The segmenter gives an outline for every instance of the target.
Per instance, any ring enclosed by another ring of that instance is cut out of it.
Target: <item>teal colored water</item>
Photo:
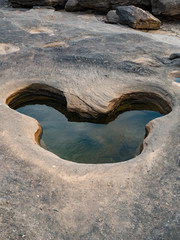
[[[83,122],[69,122],[63,114],[50,106],[39,104],[32,105],[27,105],[16,110],[17,111],[37,119],[43,129],[43,133],[39,144],[44,148],[54,153],[64,159],[81,163],[91,163],[95,164],[102,163],[112,163],[125,161],[134,157],[139,153],[139,148],[144,139],[145,131],[145,125],[153,119],[161,116],[161,114],[157,112],[140,110],[128,111],[121,114],[113,121],[106,124]]]
[[[178,83],[180,83],[180,78],[175,78],[175,80],[174,81]]]

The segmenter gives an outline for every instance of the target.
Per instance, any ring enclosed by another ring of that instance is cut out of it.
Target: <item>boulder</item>
[[[78,0],[68,0],[65,6],[65,10],[70,12],[79,11],[83,10],[84,8],[83,7],[79,5]]]
[[[134,6],[120,6],[122,7],[117,7],[116,12],[120,19],[120,23],[123,24],[128,25],[131,27],[135,29],[155,29],[153,30],[159,29],[161,24],[160,20],[156,18],[151,14],[150,13],[139,8]]]
[[[119,6],[127,6],[132,5],[140,7],[146,9],[150,9],[151,7],[151,0],[110,0],[111,5],[113,9],[114,9]]]
[[[109,11],[111,8],[110,0],[78,0],[79,4],[84,7],[87,8],[93,9],[105,12]]]
[[[158,15],[162,15],[167,16],[180,18],[180,0],[151,0],[152,8],[152,10],[153,14]]]
[[[24,7],[41,6],[59,6],[64,7],[66,2],[68,1],[66,0],[9,0],[9,1],[13,7]]]
[[[107,12],[111,9],[115,9],[118,6],[133,5],[141,7],[146,9],[151,7],[151,0],[78,0],[79,4],[84,7],[93,9],[101,11]]]
[[[120,22],[119,16],[116,14],[116,10],[111,10],[111,12],[110,10],[106,16],[106,21],[105,22],[107,23],[116,24]]]

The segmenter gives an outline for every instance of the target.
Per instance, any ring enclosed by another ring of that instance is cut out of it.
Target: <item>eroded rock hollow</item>
[[[0,1],[0,122],[0,161],[1,165],[0,176],[0,236],[1,240],[20,239],[34,240],[47,239],[67,240],[118,239],[152,239],[175,240],[179,238],[180,194],[179,188],[180,180],[180,83],[174,80],[180,77],[180,33],[178,20],[172,20],[162,19],[162,25],[158,31],[139,31],[132,29],[125,25],[113,25],[105,23],[105,15],[97,13],[84,12],[70,13],[59,9],[37,7],[33,9],[21,8],[12,8],[7,1]],[[41,128],[37,120],[20,113],[12,109],[16,99],[20,102],[29,94],[33,96],[38,96],[58,98],[68,113],[76,113],[82,118],[95,118],[99,116],[114,115],[122,103],[127,107],[129,99],[133,102],[147,102],[156,103],[164,115],[149,122],[146,126],[146,135],[142,145],[142,153],[125,162],[110,164],[77,164],[61,158],[39,146],[37,138],[40,134]],[[79,1],[80,6],[93,8],[97,5],[106,10],[116,5],[118,1]],[[49,5],[61,3],[59,1],[47,1]],[[21,6],[22,1],[10,1]],[[140,1],[143,5],[150,4],[145,1]],[[39,1],[39,5],[44,5],[44,1]]]

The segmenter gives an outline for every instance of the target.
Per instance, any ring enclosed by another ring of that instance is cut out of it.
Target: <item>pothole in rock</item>
[[[180,72],[178,71],[174,71],[172,72],[171,72],[169,76],[170,76],[171,80],[177,83],[180,83]]]
[[[180,83],[180,77],[178,77],[174,79],[175,82]]]
[[[140,147],[142,144],[145,134],[145,125],[150,121],[171,111],[170,105],[165,101],[154,94],[135,93],[125,97],[111,114],[107,115],[101,115],[96,118],[83,119],[76,114],[68,113],[66,109],[66,101],[61,92],[54,92],[53,88],[46,89],[41,87],[41,90],[33,92],[32,87],[29,87],[14,94],[7,99],[7,103],[11,108],[15,109],[19,112],[34,118],[41,124],[43,131],[40,140],[40,145],[44,148],[54,153],[60,157],[67,160],[80,163],[98,164],[105,163],[113,163],[125,161],[133,158],[140,153]]]
[[[36,28],[32,28],[27,31],[31,34],[43,34],[41,33],[49,34],[51,36],[55,35],[54,34],[53,30],[46,27],[34,27]]]
[[[11,44],[7,43],[0,43],[0,55],[5,55],[11,53],[16,52],[20,50],[20,48]]]

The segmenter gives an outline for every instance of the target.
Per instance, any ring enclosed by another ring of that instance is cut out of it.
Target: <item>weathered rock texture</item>
[[[72,12],[75,11],[80,11],[84,9],[83,7],[79,5],[78,0],[68,0],[65,6],[65,10],[68,11]]]
[[[174,53],[170,55],[169,58],[170,60],[174,60],[175,59],[180,58],[180,53]]]
[[[106,12],[111,9],[115,9],[118,6],[134,5],[136,6],[148,8],[152,5],[151,4],[150,0],[116,0],[78,0],[80,5],[81,5],[85,7],[94,9],[103,11],[107,11]]]
[[[116,9],[116,7],[121,6],[127,6],[132,5],[148,10],[146,9],[151,10],[152,7],[152,9],[154,14],[157,15],[162,15],[174,17],[179,18],[180,14],[180,5],[179,0],[174,0],[172,1],[166,0],[116,0],[9,0],[9,1],[12,5],[12,6],[16,7],[20,6],[21,7],[44,6],[63,7],[68,11],[79,11],[87,8],[88,9],[94,9],[100,11],[107,12],[112,9]]]
[[[180,18],[180,1],[178,0],[151,0],[152,6],[152,12],[156,15],[161,15],[175,17]]]
[[[12,5],[12,6],[16,7],[21,6],[25,7],[40,6],[60,6],[64,7],[66,2],[68,1],[66,0],[9,0],[9,1]]]
[[[67,11],[75,11],[75,9],[77,9],[76,11],[79,11],[79,6],[83,7],[97,10],[106,12],[111,9],[115,9],[118,6],[133,5],[141,7],[150,8],[150,0],[125,0],[127,1],[119,0],[67,0],[33,0],[9,0],[12,4],[12,5],[16,7],[19,6],[25,6],[29,7],[34,6],[40,6],[44,5],[53,6],[65,6],[65,3],[68,2],[67,6],[65,7],[69,10]],[[78,5],[78,9],[77,7]]]
[[[72,240],[105,240],[125,239],[152,240],[174,240],[180,237],[180,144],[180,88],[178,83],[174,83],[171,72],[179,72],[180,66],[179,58],[170,60],[169,56],[173,53],[180,53],[180,39],[171,33],[157,34],[141,32],[126,27],[106,24],[98,20],[99,16],[82,13],[78,14],[42,9],[33,9],[29,10],[0,8],[0,42],[18,48],[17,51],[0,54],[0,206],[0,240],[20,239],[33,240]],[[144,149],[140,155],[124,163],[92,165],[78,164],[66,161],[40,147],[35,140],[40,128],[36,120],[19,113],[7,106],[6,101],[11,94],[34,83],[39,84],[34,94],[54,88],[65,97],[68,111],[76,111],[80,114],[88,114],[95,115],[112,111],[126,97],[135,98],[136,94],[141,94],[142,98],[156,96],[172,107],[172,112],[165,116],[151,121],[147,127],[148,136],[143,143]]]
[[[110,10],[106,16],[106,22],[109,23],[115,24],[120,23],[120,19],[118,15],[116,14],[116,10],[111,10],[111,12]]]
[[[123,6],[121,7],[117,7],[116,12],[119,17],[119,21],[121,24],[125,24],[128,25],[133,28],[138,29],[159,29],[161,24],[160,20],[156,18],[151,14],[148,12],[141,9],[137,7],[131,6]]]

